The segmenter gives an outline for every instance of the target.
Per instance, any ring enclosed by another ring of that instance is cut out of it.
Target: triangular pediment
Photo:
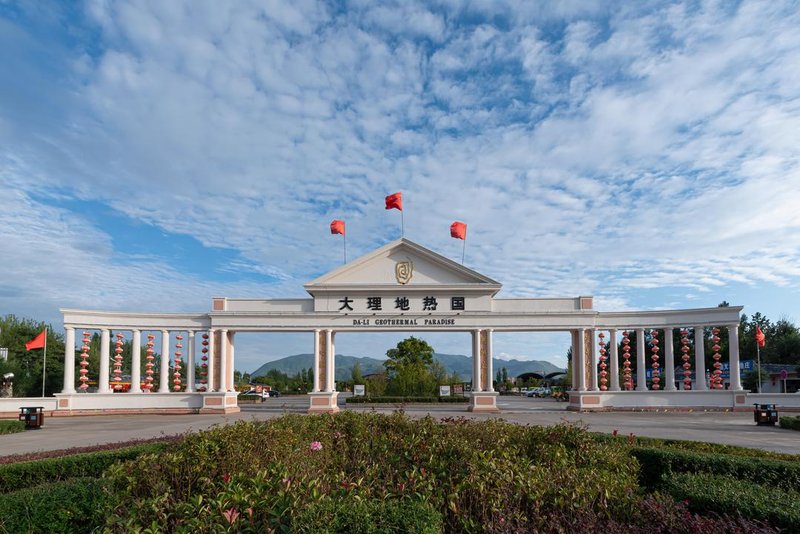
[[[305,285],[306,290],[313,294],[313,290],[334,287],[363,288],[388,287],[405,288],[456,287],[482,289],[495,293],[502,287],[499,283],[483,275],[407,239],[401,238],[354,260],[328,273]],[[410,269],[410,278],[405,278]]]

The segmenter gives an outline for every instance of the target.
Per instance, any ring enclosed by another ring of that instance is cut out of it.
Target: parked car
[[[526,396],[529,397],[538,397],[539,395],[539,391],[543,388],[536,387],[531,389],[530,389],[526,392]]]
[[[539,397],[548,397],[552,395],[552,389],[549,387],[541,387],[543,388],[539,388],[539,391],[536,396]]]
[[[270,397],[280,397],[281,395],[280,391],[274,390],[264,392]]]

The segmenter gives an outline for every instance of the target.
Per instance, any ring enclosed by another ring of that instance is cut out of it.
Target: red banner
[[[385,209],[397,209],[403,212],[402,201],[402,192],[398,192],[391,195],[385,197]]]
[[[458,239],[465,240],[466,238],[467,225],[462,222],[456,221],[451,224],[450,229],[450,234],[452,238],[456,238]]]
[[[333,220],[330,225],[331,234],[338,234],[345,235],[345,222],[341,220]]]
[[[755,335],[755,339],[758,346],[759,347],[763,348],[765,345],[765,336],[763,332],[761,331],[760,326],[757,325],[757,327]]]
[[[27,351],[39,348],[43,348],[45,346],[47,329],[45,329],[38,335],[32,340],[25,344],[26,349]]]

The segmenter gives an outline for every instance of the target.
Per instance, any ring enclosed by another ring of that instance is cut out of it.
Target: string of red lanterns
[[[655,330],[651,330],[651,349],[652,357],[651,355],[652,365],[652,390],[660,390],[659,355],[659,347],[658,332]]]
[[[83,331],[83,343],[81,349],[80,361],[79,380],[81,382],[79,389],[85,392],[88,388],[88,365],[90,334],[88,331]]]

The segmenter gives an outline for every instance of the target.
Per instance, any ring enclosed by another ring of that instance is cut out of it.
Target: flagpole
[[[465,250],[466,239],[466,235],[465,235],[462,246],[462,265],[464,264]]]
[[[757,354],[758,376],[758,383],[757,392],[761,394],[761,374],[760,353],[760,346],[758,342],[758,340],[756,344],[757,346]]]
[[[344,264],[348,263],[347,262],[346,255],[346,233],[343,234],[344,253]]]
[[[47,339],[47,327],[45,327],[45,335],[44,344],[43,351],[44,349],[43,358],[43,374],[42,393],[42,397],[45,397],[45,391],[46,361]]]
[[[402,209],[400,210],[401,214],[401,237],[404,237],[404,214]]]

